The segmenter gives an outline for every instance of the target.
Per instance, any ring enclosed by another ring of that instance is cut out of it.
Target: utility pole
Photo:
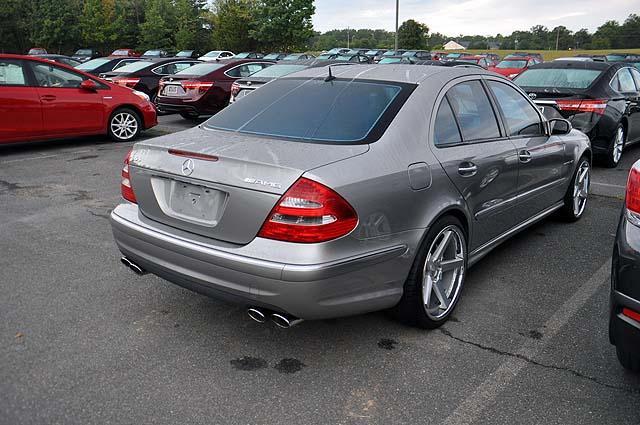
[[[347,48],[350,48],[350,27],[348,27],[347,32]]]
[[[394,50],[397,51],[398,49],[398,30],[399,10],[399,0],[396,0],[396,10],[395,29],[395,46]]]
[[[558,27],[557,32],[556,42],[556,46],[555,50],[558,51],[559,45],[559,41],[560,27]]]

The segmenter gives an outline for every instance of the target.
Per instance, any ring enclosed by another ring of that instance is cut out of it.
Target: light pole
[[[394,50],[397,51],[398,49],[398,30],[399,10],[399,0],[396,0],[396,9],[395,28],[395,46]]]

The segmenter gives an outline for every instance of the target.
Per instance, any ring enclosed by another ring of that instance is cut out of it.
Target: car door
[[[572,168],[571,164],[565,164],[565,144],[561,136],[548,136],[543,118],[533,103],[516,88],[500,80],[487,78],[487,84],[503,120],[505,129],[517,151],[519,165],[518,172],[518,196],[517,209],[519,220],[523,221],[550,207],[562,199],[565,189],[565,182]]]
[[[479,79],[470,79],[445,87],[447,95],[442,95],[436,102],[437,111],[434,126],[433,151],[444,170],[465,200],[468,208],[476,222],[471,237],[471,249],[483,245],[517,225],[517,220],[513,213],[517,195],[518,162],[515,147],[509,139],[503,136],[503,130],[483,85]]]
[[[640,138],[640,73],[634,68],[629,67],[619,71],[619,79],[624,96],[627,103],[628,127],[627,141],[630,143],[637,142]],[[630,79],[626,76],[628,73],[631,77]]]
[[[36,82],[38,95],[41,103],[43,123],[43,130],[47,135],[56,136],[68,136],[78,134],[98,133],[106,131],[106,124],[105,110],[102,99],[102,94],[101,90],[93,91],[84,90],[79,87],[81,83],[86,77],[71,70],[47,63],[31,61],[30,65]]]
[[[32,85],[26,65],[23,61],[12,59],[0,59],[0,143],[18,141],[25,141],[42,136],[42,110],[36,87]]]

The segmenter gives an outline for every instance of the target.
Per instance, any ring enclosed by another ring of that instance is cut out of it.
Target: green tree
[[[549,45],[554,49],[556,49],[556,43],[558,50],[566,50],[574,46],[574,37],[572,32],[563,26],[558,26],[551,31],[549,35]]]
[[[410,19],[402,23],[402,24],[398,29],[398,40],[399,48],[408,49],[428,49],[428,38],[429,28],[424,24],[418,22],[412,19]]]
[[[640,47],[640,16],[636,14],[631,14],[625,21],[621,27],[620,36],[620,48],[635,48]]]
[[[32,19],[29,20],[29,31],[28,35],[32,43],[44,47],[52,52],[61,52],[68,51],[74,48],[79,38],[78,23],[78,15],[77,11],[81,8],[80,0],[34,0],[31,4],[31,13]]]
[[[177,30],[175,33],[175,42],[177,50],[182,50],[190,48],[194,48],[200,37],[203,27],[202,16],[205,2],[198,0],[175,0],[175,9]]]
[[[606,22],[596,30],[593,36],[592,43],[592,48],[597,49],[602,49],[617,48],[621,47],[620,26],[618,22],[612,20]]]
[[[214,21],[213,36],[213,43],[215,48],[229,50],[236,52],[251,50],[256,49],[256,41],[250,36],[249,32],[253,22],[256,8],[254,0],[217,0],[214,4],[216,16]]]
[[[578,31],[574,34],[574,44],[576,49],[590,49],[591,45],[592,37],[588,30],[583,28]]]
[[[313,35],[312,17],[315,12],[314,0],[259,0],[257,4],[254,27],[250,31],[250,35],[259,45],[267,50],[278,50],[287,51],[306,50]]]
[[[171,0],[148,0],[145,16],[145,21],[140,25],[139,48],[142,50],[157,48],[166,48],[174,46],[173,35],[175,27],[175,18],[173,6]]]

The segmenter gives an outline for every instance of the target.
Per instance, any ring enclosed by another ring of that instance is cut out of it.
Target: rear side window
[[[510,136],[526,136],[539,135],[543,134],[540,117],[532,105],[518,91],[506,84],[494,81],[490,81],[488,84],[494,95],[498,105],[505,119],[506,126]]]
[[[445,97],[442,101],[438,110],[436,117],[434,137],[434,144],[437,146],[442,146],[461,143],[461,136],[453,114],[453,112],[448,101]]]
[[[629,69],[625,68],[618,71],[616,75],[613,79],[611,83],[611,87],[615,90],[622,93],[634,92],[637,91],[634,81]]]
[[[448,99],[461,130],[464,141],[467,141],[496,138],[500,138],[500,133],[495,114],[484,89],[479,81],[467,81],[459,84],[451,88],[446,95]]]
[[[14,61],[0,60],[0,86],[25,86],[26,84],[25,74],[24,73],[22,64]]]
[[[337,79],[327,82],[322,79],[310,79],[286,78],[274,81],[255,91],[250,102],[238,102],[226,108],[206,122],[205,126],[209,128],[227,130],[258,135],[296,139],[300,141],[352,144],[363,142],[367,143],[377,140],[384,131],[415,86],[406,84]]]

